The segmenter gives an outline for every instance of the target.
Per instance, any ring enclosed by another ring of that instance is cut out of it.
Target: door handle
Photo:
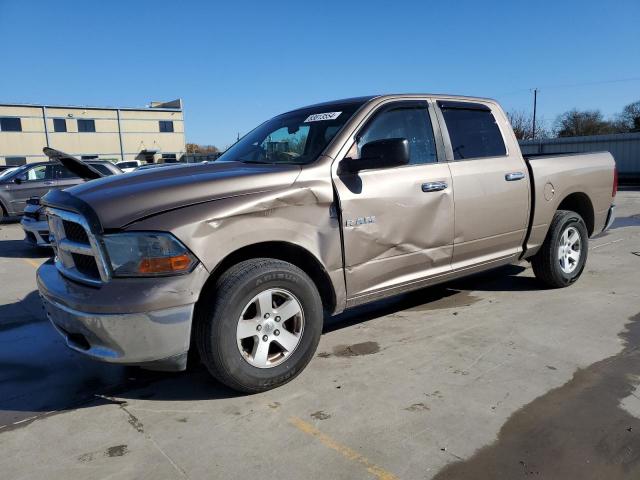
[[[440,181],[436,181],[438,182],[427,182],[422,184],[421,188],[423,192],[433,192],[445,190],[448,186],[446,182]]]
[[[505,180],[508,181],[515,181],[520,180],[525,178],[525,174],[521,172],[514,172],[510,173],[505,174]]]
[[[46,181],[45,180],[44,185],[52,185],[55,183],[51,181]]]

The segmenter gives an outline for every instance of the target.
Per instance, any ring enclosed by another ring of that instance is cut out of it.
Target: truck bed
[[[524,256],[528,257],[536,253],[544,241],[545,236],[554,214],[558,209],[586,199],[591,206],[591,212],[586,210],[582,215],[589,231],[590,236],[601,232],[605,226],[612,201],[612,188],[614,180],[615,161],[609,152],[594,152],[592,153],[582,153],[531,155],[524,156],[532,182],[532,212]]]

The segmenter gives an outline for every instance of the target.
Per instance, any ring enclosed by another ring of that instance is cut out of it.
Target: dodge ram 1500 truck
[[[586,265],[589,237],[605,230],[613,220],[617,179],[614,161],[609,153],[523,157],[506,116],[496,101],[481,98],[414,94],[355,98],[310,106],[279,115],[255,128],[213,163],[137,172],[106,178],[47,194],[44,198],[56,258],[38,268],[38,287],[50,320],[72,349],[98,360],[169,370],[183,370],[194,348],[214,378],[235,389],[251,393],[275,387],[293,379],[312,359],[320,338],[324,317],[351,307],[522,260],[530,260],[536,277],[547,287],[566,287],[578,279]],[[63,153],[49,150],[48,154],[73,169],[74,160]]]

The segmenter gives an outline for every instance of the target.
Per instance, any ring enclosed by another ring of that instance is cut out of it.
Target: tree
[[[189,154],[201,153],[202,154],[211,154],[218,153],[219,149],[215,146],[211,145],[202,145],[191,143],[186,143],[186,153]]]
[[[522,111],[513,111],[511,112],[507,112],[507,116],[513,129],[515,135],[518,140],[531,140],[537,138],[545,138],[549,136],[549,132],[545,125],[545,121],[541,118],[536,118],[536,130],[534,136],[533,127],[533,118],[532,114]]]
[[[637,101],[624,107],[623,111],[618,116],[616,124],[618,125],[620,130],[628,132],[640,132],[640,101]]]
[[[619,130],[614,123],[609,121],[605,120],[602,114],[599,110],[589,110],[581,111],[574,109],[558,116],[555,123],[555,132],[558,137],[597,135],[615,133]]]

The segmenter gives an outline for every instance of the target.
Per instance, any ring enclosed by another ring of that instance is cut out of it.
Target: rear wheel
[[[300,373],[313,357],[322,331],[323,315],[322,302],[313,281],[298,267],[283,261],[272,259],[253,259],[238,264],[223,274],[217,282],[210,298],[202,298],[199,307],[201,314],[197,322],[196,341],[202,361],[214,377],[233,389],[251,393],[267,390],[288,382]]]
[[[588,234],[585,223],[580,215],[575,212],[560,210],[554,216],[547,236],[540,250],[532,259],[532,265],[534,273],[538,279],[548,286],[555,288],[559,288],[568,286],[575,282],[581,275],[586,262],[588,250]]]

